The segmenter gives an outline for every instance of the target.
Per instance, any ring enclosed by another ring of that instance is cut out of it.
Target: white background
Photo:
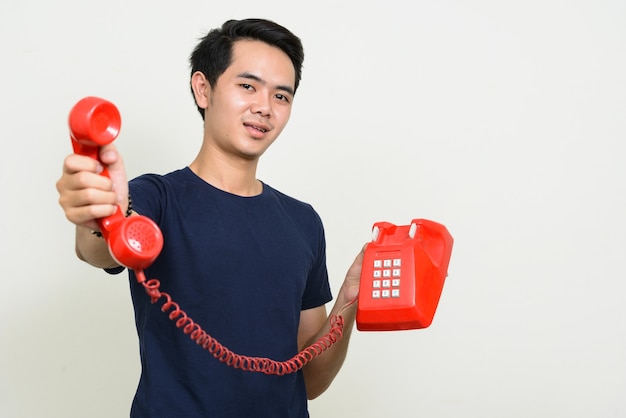
[[[58,205],[55,187],[64,157],[71,152],[66,123],[68,111],[82,96],[97,95],[115,102],[123,116],[122,132],[117,141],[132,176],[145,172],[165,173],[190,163],[200,146],[202,126],[188,89],[188,56],[199,37],[228,18],[263,17],[279,21],[302,38],[306,50],[305,66],[290,125],[264,157],[258,177],[279,189],[314,205],[326,224],[332,289],[337,292],[347,268],[377,221],[407,224],[414,218],[428,218],[445,224],[456,239],[448,276],[433,324],[429,329],[390,333],[354,332],[346,364],[330,390],[309,405],[313,417],[626,417],[626,319],[624,257],[626,230],[626,171],[623,152],[626,129],[626,3],[622,0],[555,1],[354,1],[276,2],[3,0],[0,7],[2,191],[0,309],[0,418],[127,417],[139,372],[138,352],[126,276],[111,277],[78,261],[73,254],[73,229]]]

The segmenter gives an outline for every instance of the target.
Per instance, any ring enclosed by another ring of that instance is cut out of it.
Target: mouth
[[[269,131],[270,127],[266,125],[262,124],[255,123],[251,123],[247,122],[249,123],[244,123],[244,127],[257,131],[261,133],[265,133]]]

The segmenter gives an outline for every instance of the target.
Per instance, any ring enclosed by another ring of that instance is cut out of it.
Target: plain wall
[[[349,265],[378,220],[407,225],[413,218],[428,218],[445,224],[456,239],[448,276],[433,324],[428,329],[399,332],[354,332],[345,366],[328,392],[310,404],[311,417],[605,417],[626,417],[626,319],[624,257],[626,230],[626,176],[624,145],[626,130],[626,5],[625,1],[436,1],[334,2],[83,1],[5,0],[0,3],[2,190],[0,341],[0,418],[105,418],[127,416],[139,373],[138,352],[126,275],[111,277],[74,257],[73,227],[64,217],[55,187],[64,157],[71,152],[66,122],[69,110],[82,96],[97,95],[113,101],[122,112],[123,126],[118,142],[131,177],[144,172],[166,173],[190,163],[200,146],[202,127],[188,88],[188,56],[199,37],[228,18],[263,17],[278,21],[302,37],[306,53],[303,77],[289,126],[262,159],[258,178],[316,207],[326,226],[331,283],[336,294]]]

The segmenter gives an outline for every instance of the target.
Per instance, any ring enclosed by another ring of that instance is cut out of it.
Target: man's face
[[[260,157],[279,135],[288,122],[291,113],[295,81],[295,70],[289,57],[279,49],[259,41],[240,40],[233,45],[233,59],[231,64],[219,78],[214,88],[208,91],[208,98],[205,113],[205,141],[230,155],[252,160]]]

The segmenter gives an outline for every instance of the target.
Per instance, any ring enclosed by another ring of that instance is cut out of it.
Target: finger
[[[84,188],[68,191],[66,195],[70,203],[68,206],[78,207],[90,205],[117,205],[118,199],[116,193],[109,188],[102,189],[93,187],[91,188]]]
[[[117,209],[117,205],[108,205],[89,205],[69,208],[65,212],[67,219],[74,224],[92,229],[98,229],[98,225],[95,219],[103,218],[114,214]]]
[[[111,143],[101,147],[99,152],[99,156],[102,163],[108,166],[116,164],[121,162],[121,157],[117,150],[117,149],[113,143]]]
[[[67,190],[72,191],[85,190],[87,191],[91,189],[95,191],[110,192],[114,189],[110,178],[99,174],[85,171],[82,171],[68,176],[63,180]]]
[[[92,158],[85,156],[77,154],[71,154],[65,158],[63,165],[63,174],[71,174],[83,171],[98,173],[102,172],[103,168],[100,162]]]
[[[115,193],[109,189],[105,190],[101,190],[96,188],[82,188],[74,189],[70,187],[60,186],[59,203],[63,209],[68,220],[78,225],[82,225],[95,219],[113,214],[117,209],[117,197]],[[92,227],[95,224],[91,223]],[[72,176],[77,177],[78,175]]]

